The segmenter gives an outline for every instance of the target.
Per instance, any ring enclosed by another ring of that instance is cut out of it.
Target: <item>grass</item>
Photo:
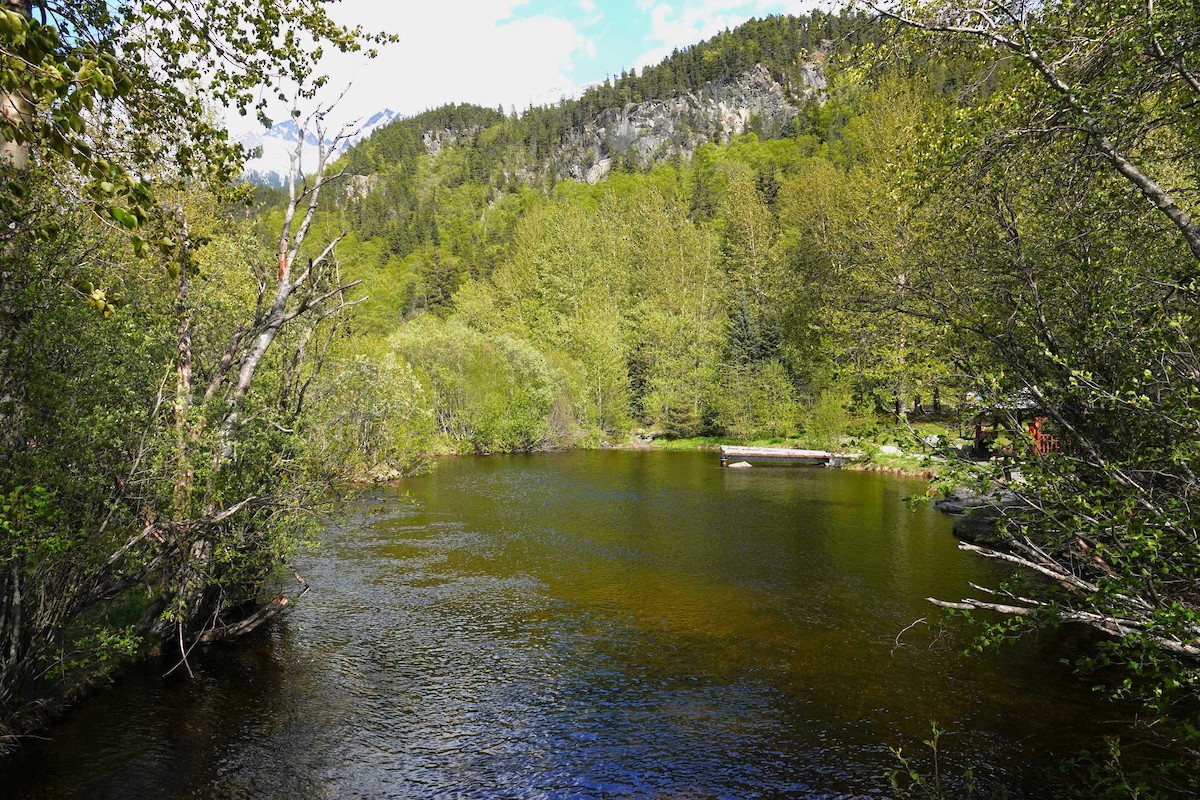
[[[714,450],[723,445],[735,446],[784,447],[799,447],[795,439],[777,437],[747,441],[728,437],[703,436],[680,439],[655,439],[653,444],[654,448],[672,451],[685,451],[689,452]]]
[[[840,445],[833,449],[843,452],[860,452],[864,456],[848,468],[894,471],[921,475],[938,473],[941,466],[914,442],[913,433],[922,438],[936,436],[952,441],[958,438],[958,428],[944,422],[933,420],[923,420],[904,425],[889,417],[858,418],[849,425]],[[801,436],[759,438],[747,440],[723,436],[698,436],[679,439],[656,438],[652,445],[656,449],[680,452],[693,452],[715,450],[723,445],[816,449]],[[886,445],[894,445],[904,450],[901,454],[883,453],[880,448]]]
[[[934,476],[939,475],[941,468],[941,463],[932,461],[928,455],[906,453],[899,455],[888,454],[864,449],[864,457],[851,464],[847,468],[868,470],[875,469],[882,471],[896,471],[910,474],[923,475],[930,474]]]

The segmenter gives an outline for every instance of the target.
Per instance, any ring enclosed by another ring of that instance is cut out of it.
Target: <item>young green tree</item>
[[[776,227],[770,211],[757,188],[754,172],[745,163],[733,162],[725,165],[727,187],[720,203],[723,231],[722,256],[729,282],[731,319],[730,360],[736,364],[745,364],[775,357],[781,344],[780,307],[784,298],[785,283],[776,247]]]
[[[931,304],[917,308],[918,287],[906,247],[926,235],[926,219],[917,207],[918,194],[901,189],[904,174],[915,165],[915,136],[924,121],[939,118],[939,108],[920,82],[891,73],[865,89],[855,84],[857,113],[847,121],[843,134],[847,152],[855,154],[849,167],[841,170],[825,159],[808,159],[781,188],[777,205],[784,250],[800,288],[791,304],[787,328],[798,358],[814,375],[831,374],[851,386],[860,402],[899,415],[918,397],[931,397],[947,384],[948,357],[940,328],[945,311]]]
[[[931,216],[925,235],[907,244],[912,286],[923,287],[920,305],[947,308],[951,333],[960,344],[957,362],[973,385],[993,396],[1029,398],[1063,441],[1059,452],[1039,453],[1022,441],[1014,454],[1026,482],[1012,487],[1020,505],[1008,513],[998,546],[966,546],[989,557],[1017,563],[1052,580],[989,597],[944,603],[955,608],[996,610],[1014,618],[1016,627],[1072,621],[1106,633],[1097,661],[1130,669],[1115,691],[1139,696],[1162,708],[1182,694],[1194,695],[1200,678],[1200,520],[1195,465],[1200,454],[1200,368],[1196,309],[1200,252],[1195,222],[1200,130],[1191,111],[1200,94],[1193,66],[1200,12],[1194,4],[1067,2],[945,3],[878,8],[950,48],[971,50],[985,63],[1004,58],[1014,70],[985,101],[965,110],[928,142],[926,166],[911,184]]]
[[[717,261],[712,233],[691,223],[680,200],[647,193],[631,207],[636,222],[638,275],[634,290],[640,301],[630,310],[635,322],[632,329],[637,345],[642,414],[647,422],[666,427],[673,436],[691,436],[700,432],[718,384],[720,359],[725,340],[727,280]]]
[[[289,602],[282,594],[261,606],[256,596],[304,531],[304,511],[321,485],[300,467],[297,424],[348,299],[334,259],[336,236],[314,247],[309,238],[322,190],[331,180],[325,147],[313,179],[292,183],[273,253],[264,253],[221,203],[237,152],[209,122],[189,84],[204,83],[212,96],[247,108],[264,73],[312,88],[317,51],[301,45],[308,38],[356,49],[355,33],[332,24],[319,4],[260,3],[249,9],[212,2],[33,3],[10,2],[0,12],[0,91],[6,184],[0,208],[0,392],[3,398],[0,524],[0,737],[36,721],[37,711],[112,662],[113,648],[128,652],[145,639],[169,637],[184,654],[191,644],[244,634]]]

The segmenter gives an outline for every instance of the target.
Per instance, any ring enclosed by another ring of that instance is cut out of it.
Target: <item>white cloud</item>
[[[347,84],[352,84],[333,116],[342,119],[364,118],[385,107],[406,115],[451,102],[471,102],[483,105],[524,108],[532,99],[578,91],[570,77],[575,59],[595,54],[594,44],[569,20],[544,15],[519,18],[511,17],[527,0],[464,0],[423,3],[384,3],[377,0],[345,0],[329,7],[335,18],[349,24],[361,24],[365,29],[396,33],[399,42],[382,47],[376,59],[337,53],[327,54],[322,67],[332,77],[326,94],[331,98]],[[282,109],[273,110],[274,117],[283,117]]]

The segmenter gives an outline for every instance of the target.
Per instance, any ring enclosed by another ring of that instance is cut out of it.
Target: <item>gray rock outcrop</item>
[[[427,153],[431,155],[440,154],[445,147],[456,145],[460,137],[464,134],[474,134],[478,129],[471,129],[463,131],[446,129],[426,131],[422,135],[422,142]]]
[[[1003,542],[1005,525],[1014,515],[1018,515],[1023,505],[1015,493],[1003,488],[995,488],[982,495],[966,487],[957,487],[945,498],[934,502],[934,507],[945,513],[957,516],[953,529],[954,535],[961,540],[977,545],[989,547],[999,546]]]
[[[826,86],[825,74],[818,65],[807,65],[801,69],[799,84],[786,88],[773,78],[769,70],[761,64],[733,79],[708,83],[697,92],[684,94],[670,99],[627,104],[624,108],[607,111],[567,134],[559,154],[559,176],[593,184],[603,179],[613,167],[615,157],[624,157],[639,167],[674,157],[690,158],[699,145],[706,142],[725,143],[732,137],[746,132],[754,123],[761,130],[777,136],[799,114],[801,102],[806,98],[822,96]]]
[[[595,184],[606,178],[620,158],[639,168],[676,157],[689,160],[699,145],[709,142],[721,144],[752,129],[773,137],[785,132],[808,99],[822,99],[828,85],[821,65],[814,63],[801,66],[785,88],[762,63],[738,77],[707,83],[698,90],[667,99],[625,104],[622,108],[605,111],[567,132],[554,155],[558,178]],[[458,130],[428,130],[421,136],[426,154],[435,155],[478,133],[478,129]],[[510,165],[513,177],[527,183],[536,182],[547,164]]]

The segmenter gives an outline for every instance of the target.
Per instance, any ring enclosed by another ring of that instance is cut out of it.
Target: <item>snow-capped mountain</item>
[[[294,119],[286,119],[265,130],[249,131],[237,136],[237,140],[253,155],[246,160],[244,176],[251,183],[278,188],[284,185],[292,156],[299,138],[299,126]],[[369,136],[377,129],[401,117],[398,113],[385,109],[374,114],[360,125],[354,135],[340,143],[339,152]],[[318,141],[313,131],[306,133],[299,172],[304,175],[314,170],[317,162]]]

